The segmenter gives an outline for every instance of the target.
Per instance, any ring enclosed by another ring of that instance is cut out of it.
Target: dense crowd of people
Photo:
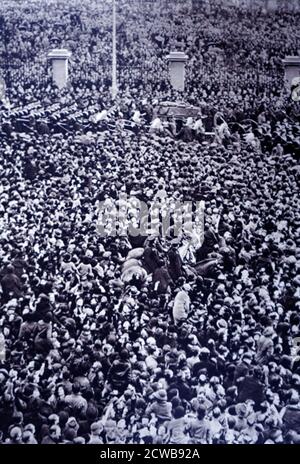
[[[0,107],[0,272],[1,294],[0,319],[0,443],[15,444],[120,444],[124,443],[185,444],[261,444],[300,443],[300,359],[297,353],[300,343],[299,206],[299,153],[300,143],[299,104],[284,87],[281,59],[288,54],[296,54],[299,47],[298,12],[278,11],[267,13],[260,8],[244,9],[217,1],[205,2],[191,14],[165,1],[147,2],[120,0],[118,36],[118,96],[114,102],[111,97],[111,1],[46,1],[19,2],[4,0],[0,20],[3,62],[9,58],[12,66],[2,67],[7,87]],[[65,89],[57,89],[45,70],[46,53],[55,46],[73,51],[69,83]],[[173,215],[164,234],[159,226],[175,205],[205,203],[204,229],[194,228],[176,234],[178,217]],[[144,234],[123,232],[114,235],[100,213],[104,204],[108,217],[125,208],[125,223],[137,230],[140,201],[156,216]],[[185,91],[180,94],[170,87],[165,55],[176,46],[189,54]],[[161,116],[161,102],[180,100],[199,109],[198,115],[179,119]]]

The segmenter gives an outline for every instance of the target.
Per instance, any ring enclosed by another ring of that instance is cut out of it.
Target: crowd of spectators
[[[286,54],[296,54],[299,47],[299,13],[283,11],[268,13],[259,8],[243,9],[217,1],[201,2],[201,7],[189,13],[167,2],[118,1],[118,98],[112,102],[110,91],[111,29],[111,1],[2,1],[1,20],[3,71],[7,86],[0,110],[0,272],[1,294],[0,319],[0,442],[10,444],[192,443],[261,444],[300,443],[300,365],[296,350],[300,340],[299,209],[299,106],[284,88],[281,60]],[[114,234],[99,232],[99,213],[104,203],[108,209],[122,206],[120,195],[127,196],[128,220],[133,221],[140,200],[153,211],[156,197],[162,198],[160,220],[166,212],[165,205],[205,202],[205,224],[203,232],[174,234],[174,217],[166,234]],[[69,83],[64,90],[57,89],[47,77],[46,54],[52,46],[65,47],[73,52]],[[185,92],[179,94],[170,88],[164,56],[175,46],[187,52],[189,59]],[[159,120],[159,102],[180,100],[200,108],[197,118]]]

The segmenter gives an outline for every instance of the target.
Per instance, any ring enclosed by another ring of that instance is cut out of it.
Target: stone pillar
[[[278,1],[276,0],[265,0],[266,10],[269,11],[275,11],[278,7]]]
[[[51,60],[52,64],[52,72],[53,80],[60,89],[64,87],[67,83],[68,77],[68,61],[72,54],[68,50],[64,49],[55,49],[48,53],[48,60]]]
[[[176,52],[172,52],[166,57],[169,62],[169,70],[171,84],[175,90],[184,91],[185,85],[185,65],[189,57],[183,52],[179,52],[175,51]]]
[[[3,78],[1,76],[0,78],[0,101],[4,101],[5,100],[6,88],[6,84]]]
[[[296,77],[300,77],[300,56],[288,56],[283,60],[283,64],[285,69],[285,84],[289,90],[291,88],[292,82]]]

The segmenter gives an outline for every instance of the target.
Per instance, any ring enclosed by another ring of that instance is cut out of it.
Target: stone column
[[[278,7],[278,1],[276,0],[265,0],[265,7],[267,11],[275,11]]]
[[[55,49],[51,51],[47,54],[48,60],[51,60],[52,64],[52,72],[53,80],[60,89],[64,87],[67,83],[68,77],[68,61],[72,54],[68,50],[64,49]]]
[[[185,65],[189,57],[183,52],[174,51],[176,52],[172,52],[166,57],[169,62],[169,70],[171,84],[175,90],[184,91],[185,85]]]
[[[300,56],[288,56],[283,60],[283,64],[285,69],[285,84],[289,90],[291,88],[292,82],[296,77],[300,77]]]
[[[0,78],[0,101],[4,101],[5,100],[6,88],[6,84],[3,78],[1,76]]]

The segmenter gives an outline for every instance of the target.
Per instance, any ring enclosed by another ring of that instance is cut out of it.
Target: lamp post
[[[113,0],[113,18],[112,39],[112,90],[111,88],[112,96],[113,100],[115,100],[117,93],[118,89],[117,88],[117,49],[116,51],[117,46],[116,33],[117,35],[116,26],[116,0]]]
[[[11,37],[11,33],[10,31],[7,23],[3,16],[1,16],[0,19],[0,26],[2,30],[3,41],[4,45],[5,53],[5,64],[4,62],[5,70],[5,78],[7,87],[11,87],[11,61],[9,53],[9,45]]]

